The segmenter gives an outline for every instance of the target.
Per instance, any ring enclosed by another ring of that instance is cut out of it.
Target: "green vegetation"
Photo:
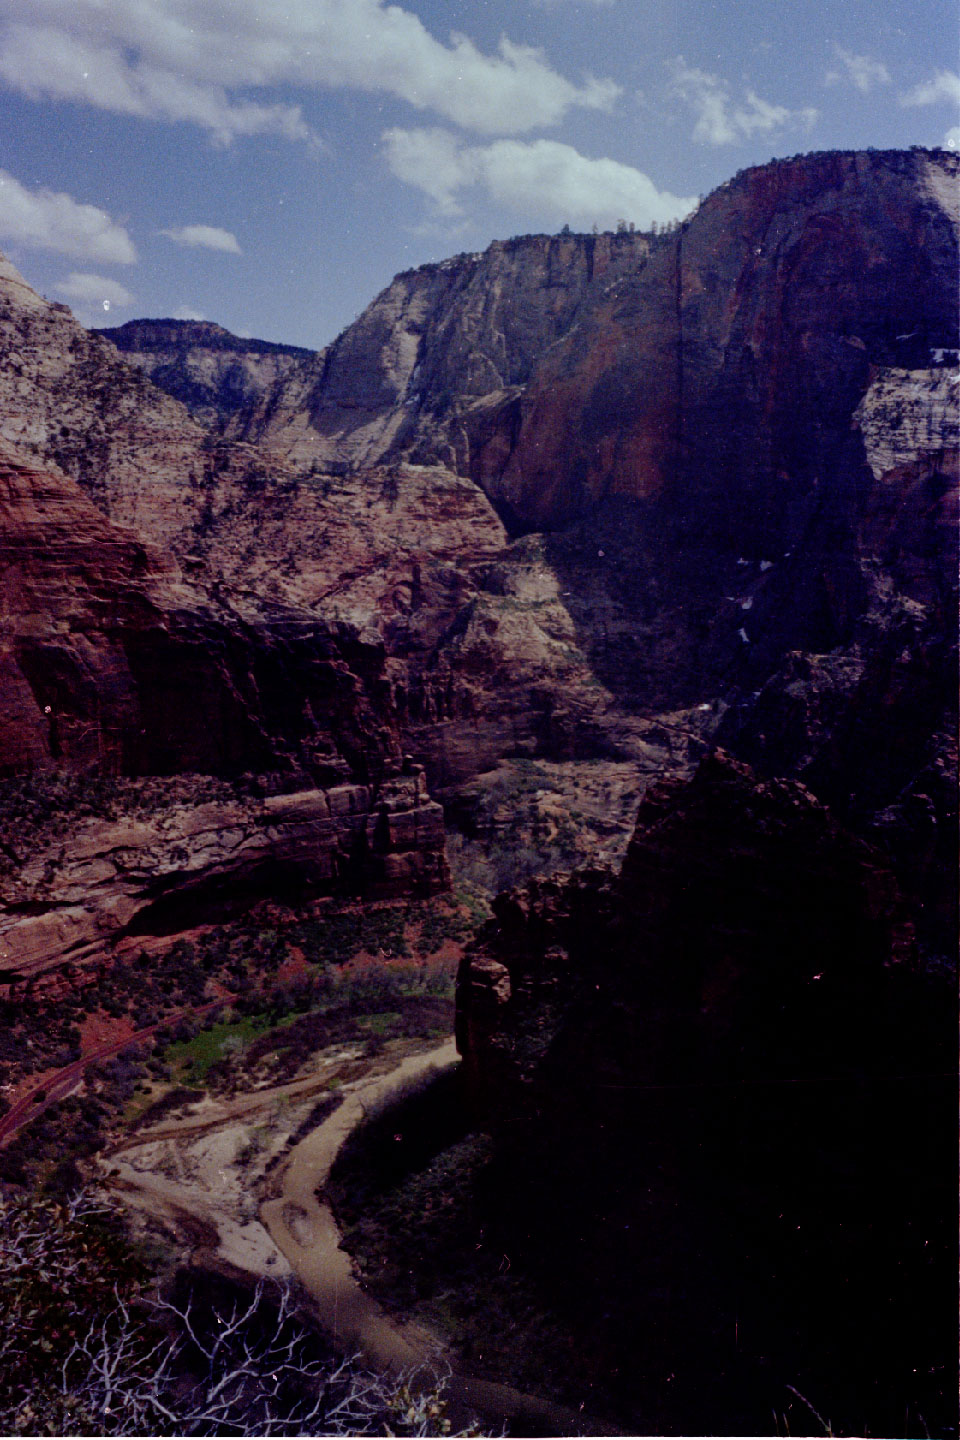
[[[255,1038],[269,1028],[269,1019],[262,1013],[214,1023],[209,1029],[203,1028],[191,1039],[175,1042],[166,1049],[164,1057],[176,1078],[191,1084],[203,1084],[212,1066],[230,1054],[244,1048]]]
[[[378,1009],[389,1008],[393,995],[452,993],[449,963],[432,962],[448,941],[461,945],[487,912],[473,894],[414,903],[338,908],[331,905],[306,918],[282,914],[268,923],[256,915],[212,929],[194,938],[177,940],[164,952],[126,955],[97,977],[77,971],[68,993],[58,997],[37,996],[14,984],[0,1000],[0,1084],[40,1071],[62,1067],[81,1057],[78,1017],[98,1011],[114,1020],[129,1019],[138,1032],[162,1022],[172,1011],[195,1009],[209,1001],[211,980],[243,999],[244,1015],[260,1012],[275,1025],[284,1013],[311,1004],[355,1004],[370,1009],[363,992],[376,996]],[[278,980],[282,967],[299,973]],[[196,1075],[201,1079],[208,1064],[204,1061]],[[353,960],[362,964],[342,971]]]
[[[438,1038],[452,1031],[455,951],[444,950],[448,942],[462,943],[486,912],[482,902],[466,891],[457,897],[401,904],[317,908],[307,916],[268,906],[240,920],[173,941],[164,952],[129,952],[98,976],[78,971],[61,994],[50,997],[13,985],[0,1000],[0,1083],[63,1067],[81,1058],[80,1017],[94,1013],[155,1033],[139,1045],[85,1069],[86,1094],[49,1107],[25,1126],[0,1153],[0,1181],[23,1186],[39,1184],[60,1195],[81,1182],[80,1164],[105,1147],[116,1130],[153,1123],[175,1105],[163,1088],[232,1093],[250,1082],[285,1083],[304,1071],[316,1053],[330,1046],[349,1046],[359,1063],[393,1041]],[[202,1017],[193,1012],[211,1004],[211,983],[229,992],[219,1012]],[[111,790],[91,786],[87,800],[106,808]],[[8,786],[7,798],[27,791]]]
[[[412,912],[412,907],[391,906],[378,909],[364,909],[331,914],[291,927],[289,941],[300,947],[307,962],[317,964],[333,964],[344,963],[362,952],[372,956],[405,957],[411,954],[405,936],[405,928]]]

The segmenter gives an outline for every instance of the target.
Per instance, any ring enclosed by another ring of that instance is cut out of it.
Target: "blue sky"
[[[39,290],[71,305],[85,324],[115,324],[138,315],[204,316],[241,333],[316,347],[328,342],[400,270],[529,230],[611,228],[621,216],[641,228],[684,214],[693,201],[740,168],[809,149],[960,144],[957,8],[949,0],[553,0],[224,0],[0,0],[0,245]]]

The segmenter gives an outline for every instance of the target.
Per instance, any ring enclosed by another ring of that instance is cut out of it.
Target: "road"
[[[358,1348],[376,1365],[399,1371],[436,1363],[441,1372],[449,1362],[437,1337],[416,1325],[387,1315],[354,1276],[350,1257],[340,1247],[340,1234],[331,1210],[316,1197],[345,1138],[370,1108],[412,1079],[457,1062],[458,1056],[453,1038],[442,1045],[407,1057],[393,1071],[348,1084],[342,1106],[293,1148],[283,1175],[281,1196],[260,1206],[260,1222],[305,1289],[315,1298],[323,1325],[348,1348]],[[527,1418],[552,1434],[617,1434],[613,1427],[601,1426],[561,1406],[498,1383],[452,1371],[446,1389],[451,1419],[459,1425],[478,1412],[487,1419],[509,1421],[514,1429]],[[25,1125],[80,1086],[86,1067],[154,1036],[157,1029],[229,1004],[234,997],[228,996],[196,1008],[179,1011],[124,1039],[99,1047],[37,1086],[0,1119],[0,1148]],[[244,1097],[230,1105],[219,1123],[244,1111],[317,1088],[313,1078]],[[149,1135],[153,1139],[217,1127],[218,1120],[207,1118],[192,1125],[182,1120]]]
[[[65,1067],[17,1101],[5,1115],[0,1118],[0,1148],[4,1145],[27,1123],[40,1115],[53,1104],[65,1098],[81,1085],[86,1067],[115,1055],[130,1046],[152,1038],[158,1029],[175,1023],[181,1019],[200,1016],[230,1003],[236,997],[226,996],[201,1006],[182,1010],[165,1017],[154,1024],[123,1039],[98,1048]]]

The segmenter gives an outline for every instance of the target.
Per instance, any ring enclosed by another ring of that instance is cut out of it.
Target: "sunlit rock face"
[[[400,456],[443,463],[469,475],[471,436],[475,425],[485,428],[490,411],[516,398],[552,345],[575,326],[613,283],[642,269],[651,250],[650,236],[625,234],[589,236],[524,236],[399,275],[325,353],[305,362],[265,398],[261,413],[253,415],[243,437],[260,442],[264,449],[299,465],[368,465]]]
[[[331,347],[280,381],[246,434],[287,459],[356,465],[427,453],[480,482],[517,526],[555,529],[613,496],[643,501],[671,488],[711,526],[717,541],[753,551],[761,541],[786,549],[844,456],[857,407],[883,370],[911,375],[949,364],[957,345],[953,284],[957,224],[956,155],[917,152],[828,152],[748,170],[721,187],[673,235],[529,236],[400,275]],[[915,438],[921,449],[936,448],[942,428],[924,429],[922,401]]]
[[[196,322],[135,322],[116,333],[125,353],[34,293],[8,264],[0,270],[0,437],[44,485],[71,485],[66,531],[96,562],[25,540],[36,579],[16,581],[2,706],[10,769],[39,763],[115,765],[126,773],[278,771],[294,786],[326,785],[333,760],[361,784],[408,752],[474,846],[505,831],[556,835],[558,806],[584,831],[566,850],[586,858],[609,828],[584,818],[604,793],[624,795],[623,766],[636,768],[636,799],[658,774],[687,774],[716,737],[767,775],[796,775],[860,832],[883,842],[941,944],[948,921],[955,574],[956,415],[951,386],[956,337],[956,156],[920,152],[805,156],[748,171],[719,189],[672,235],[527,236],[399,276],[326,352],[311,355],[243,340]],[[522,769],[540,761],[567,768],[552,791]],[[56,618],[74,606],[86,616],[73,629]]]
[[[184,577],[173,560],[129,530],[110,523],[74,482],[56,470],[42,470],[7,451],[0,466],[0,518],[6,562],[2,576],[5,684],[3,769],[6,773],[50,762],[120,774],[174,774],[185,771],[230,775],[249,770],[281,769],[293,774],[315,761],[321,771],[330,751],[361,772],[374,773],[385,758],[399,755],[399,746],[375,700],[382,683],[383,650],[294,612],[276,612],[258,626]]]
[[[236,336],[222,327],[206,320],[133,320],[121,326],[97,331],[162,389],[184,404],[199,423],[227,434],[239,433],[261,401],[298,362],[313,357],[313,352],[306,349]]]
[[[845,655],[844,682],[905,620],[927,633],[951,610],[952,538],[942,519],[955,488],[956,412],[951,400],[956,331],[956,156],[919,151],[812,155],[749,170],[714,192],[675,234],[526,236],[399,276],[324,354],[262,353],[208,325],[135,322],[117,332],[128,355],[181,395],[188,371],[254,365],[219,427],[249,444],[212,436],[110,357],[116,353],[20,287],[5,290],[10,347],[29,339],[2,424],[19,435],[28,424],[36,450],[64,465],[108,515],[178,555],[196,582],[225,584],[245,614],[292,602],[382,642],[404,742],[427,765],[432,783],[451,795],[508,756],[650,762],[651,735],[670,768],[688,766],[728,705],[725,743],[757,730],[748,708],[793,656]],[[925,641],[934,689],[948,674]],[[778,754],[776,771],[807,761]]]
[[[554,758],[606,751],[641,758],[631,718],[670,715],[689,732],[697,706],[734,703],[739,724],[749,699],[797,653],[848,655],[848,675],[911,610],[911,625],[940,630],[953,602],[949,506],[955,490],[956,386],[957,157],[943,151],[814,154],[746,171],[714,192],[679,232],[664,236],[529,236],[399,276],[326,353],[282,379],[248,436],[294,465],[362,469],[375,460],[439,460],[483,489],[509,530],[541,532],[537,544],[515,545],[491,571],[471,574],[458,619],[433,657],[445,671],[445,705],[502,714],[503,687],[483,678],[484,669],[510,681],[531,660],[544,675],[538,696],[522,685],[506,708],[521,726],[520,742]],[[414,738],[436,773],[444,764],[429,713]],[[504,728],[498,724],[481,747],[485,767],[504,749]],[[460,747],[451,728],[446,773],[463,777]]]

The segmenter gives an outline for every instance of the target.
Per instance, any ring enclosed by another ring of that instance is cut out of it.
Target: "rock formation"
[[[701,1432],[722,1420],[741,1433],[763,1433],[786,1384],[822,1399],[838,1432],[879,1432],[949,1414],[949,1208],[952,985],[919,967],[910,917],[883,854],[849,835],[805,788],[793,781],[759,782],[748,768],[720,752],[703,762],[691,781],[667,781],[647,791],[621,873],[588,871],[505,894],[463,966],[458,987],[458,1037],[475,1103],[497,1143],[506,1240],[554,1277],[554,1290],[606,1359],[605,1378],[639,1430]]]
[[[458,1030],[474,1097],[496,1140],[511,1245],[546,1267],[563,1255],[558,1296],[621,1371],[608,1381],[640,1428],[765,1430],[784,1385],[831,1398],[838,1427],[891,1434],[942,1422],[944,1083],[948,994],[937,977],[952,954],[956,920],[957,155],[918,151],[808,155],[741,173],[669,235],[527,236],[400,275],[330,347],[315,354],[243,340],[204,324],[144,320],[98,336],[0,264],[0,718],[0,968],[32,977],[218,919],[263,894],[401,895],[446,884],[442,799],[462,866],[513,880],[617,846],[620,817],[641,806],[622,871],[595,867],[506,895],[462,971]]]
[[[402,456],[442,463],[469,475],[464,447],[474,422],[484,426],[488,410],[520,395],[550,347],[573,328],[615,281],[634,275],[646,263],[651,241],[646,235],[525,236],[398,275],[333,345],[281,379],[242,433],[267,451],[296,464],[366,466]]]
[[[123,940],[175,934],[241,914],[257,899],[334,896],[367,899],[429,894],[447,887],[442,808],[428,798],[422,774],[392,776],[377,787],[348,784],[260,798],[227,790],[215,801],[190,792],[203,786],[125,787],[118,818],[72,817],[38,837],[14,872],[0,880],[7,915],[0,927],[0,968],[9,976],[31,981],[64,963],[75,966],[104,960]]]
[[[57,724],[71,763],[89,763],[79,735],[128,772],[283,770],[293,785],[313,783],[333,755],[363,784],[384,757],[410,753],[474,845],[492,806],[504,818],[530,810],[530,762],[567,767],[535,806],[534,830],[559,806],[581,817],[585,852],[606,835],[577,796],[597,793],[597,766],[635,766],[637,798],[657,774],[686,774],[716,736],[768,775],[798,775],[852,827],[888,847],[903,886],[931,918],[923,943],[941,947],[948,929],[955,570],[949,508],[956,490],[956,428],[950,364],[956,348],[956,156],[919,151],[804,156],[746,172],[722,187],[673,235],[527,236],[399,276],[326,352],[304,355],[189,322],[132,322],[105,340],[36,295],[8,265],[0,275],[0,435],[25,469],[73,481],[77,538],[117,526],[143,555],[141,581],[117,576],[134,640],[97,639],[81,706],[78,661],[63,680],[63,627],[41,653],[24,632],[3,709],[25,719],[8,769],[52,756],[44,707],[65,688],[73,698]],[[84,607],[88,573],[71,561],[62,586]],[[181,700],[199,693],[209,726]],[[45,610],[37,581],[32,613]],[[161,744],[160,712],[173,733]]]
[[[299,362],[277,384],[244,435],[296,471],[345,471],[331,487],[359,486],[368,499],[373,462],[441,461],[487,494],[508,531],[541,531],[502,549],[493,566],[463,574],[469,539],[446,549],[443,564],[460,569],[459,591],[434,607],[420,584],[416,637],[391,614],[388,650],[404,657],[406,692],[432,691],[411,717],[410,742],[448,795],[471,777],[464,730],[482,717],[476,769],[489,770],[510,753],[570,761],[602,755],[643,762],[651,733],[686,732],[692,751],[728,706],[723,742],[777,773],[800,773],[817,788],[810,754],[773,752],[761,712],[790,686],[791,665],[808,662],[818,694],[869,672],[855,707],[861,732],[884,729],[881,671],[905,648],[923,657],[925,701],[897,721],[907,741],[889,784],[845,797],[848,814],[885,811],[908,782],[931,764],[930,715],[940,736],[952,731],[953,662],[945,619],[955,613],[954,542],[948,515],[956,487],[957,157],[918,151],[808,155],[745,172],[721,187],[672,236],[530,236],[399,276],[325,354]],[[384,632],[381,602],[364,619]],[[530,666],[540,678],[507,693]],[[685,764],[675,745],[661,763]]]
[[[230,435],[242,430],[259,403],[298,362],[313,357],[308,349],[237,336],[210,321],[167,320],[133,320],[120,326],[97,331],[162,389],[184,404],[200,424]]]
[[[288,790],[298,782],[326,787],[254,801],[226,785],[219,804],[205,803],[177,786],[148,788],[148,813],[135,784],[124,792],[132,812],[109,821],[66,815],[34,835],[11,823],[4,838],[0,956],[6,967],[31,975],[65,958],[77,962],[98,957],[123,935],[208,919],[273,889],[378,896],[443,888],[447,881],[441,808],[429,799],[419,767],[401,768],[397,736],[391,727],[382,648],[295,612],[277,612],[256,627],[184,580],[174,563],[103,517],[68,477],[23,464],[9,451],[0,465],[0,532],[3,538],[0,716],[0,762],[6,775],[56,765],[80,772],[132,776],[265,774],[264,784]],[[353,773],[364,784],[343,784]]]

